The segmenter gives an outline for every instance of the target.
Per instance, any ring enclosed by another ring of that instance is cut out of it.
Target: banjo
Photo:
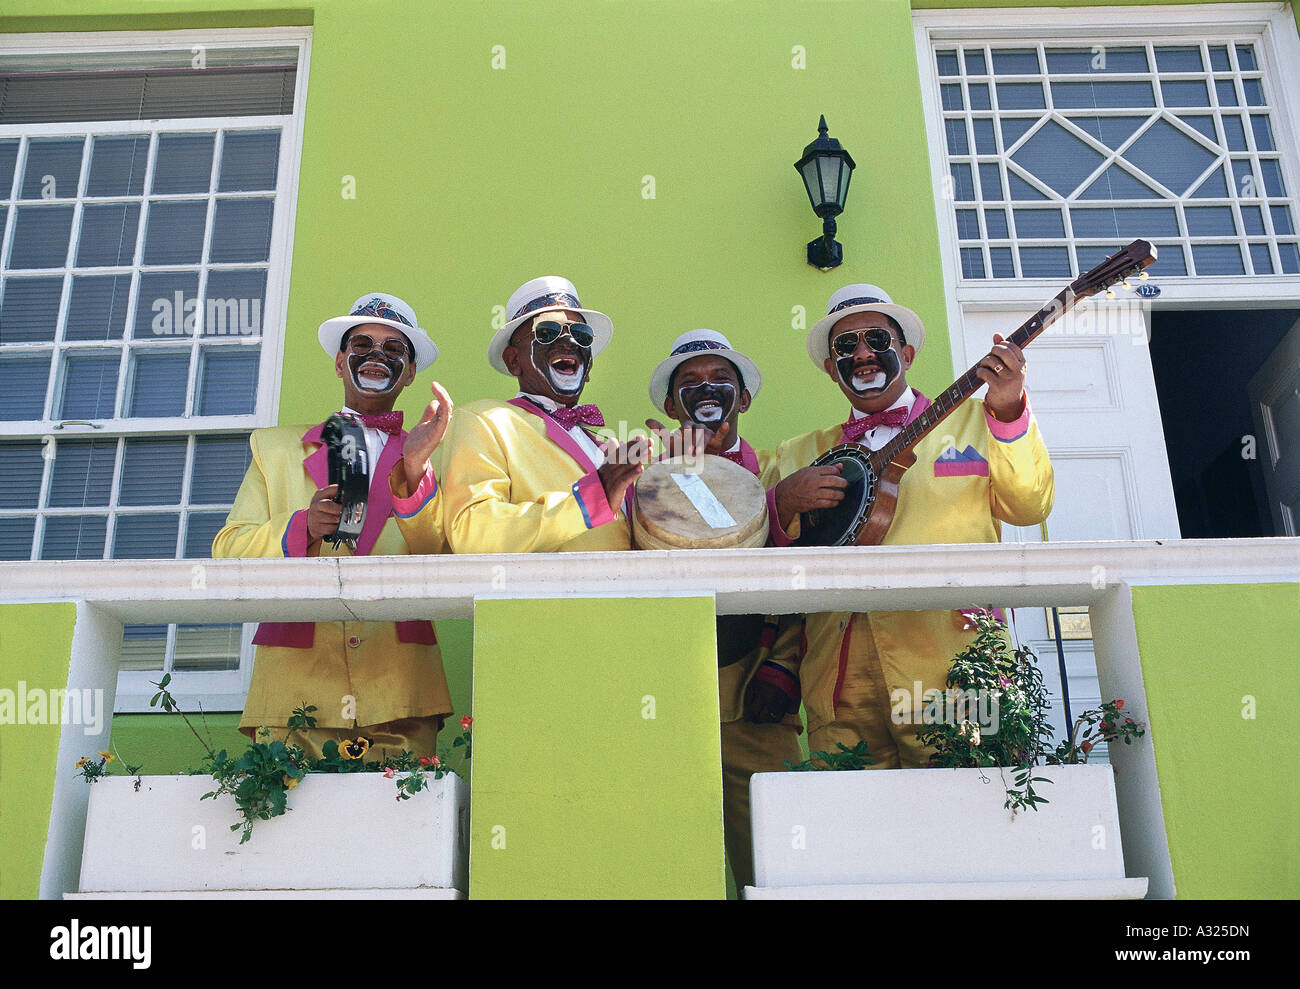
[[[817,459],[811,466],[841,466],[841,475],[848,483],[843,500],[832,508],[814,510],[800,514],[800,536],[792,544],[802,546],[877,545],[883,540],[893,521],[901,479],[905,471],[916,462],[914,447],[985,383],[976,378],[977,364],[957,379],[929,407],[880,450],[872,451],[860,443],[842,443]],[[1137,240],[1072,282],[1006,339],[1022,349],[1079,302],[1138,272],[1145,279],[1145,269],[1155,262],[1158,252],[1148,241]]]

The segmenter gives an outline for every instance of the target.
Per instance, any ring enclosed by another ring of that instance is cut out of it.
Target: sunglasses
[[[389,338],[379,347],[384,355],[393,360],[407,360],[410,356],[410,352],[406,343],[395,338]],[[375,346],[375,341],[369,336],[362,334],[354,334],[348,338],[348,348],[357,355],[364,355],[371,352]]]
[[[549,344],[555,342],[567,331],[577,345],[584,348],[590,348],[594,341],[595,333],[591,326],[583,322],[563,323],[556,321],[547,320],[533,323],[533,333],[536,341],[543,344]]]
[[[850,331],[842,333],[833,338],[832,345],[836,354],[842,357],[851,357],[857,351],[860,341],[864,340],[869,348],[878,353],[888,352],[892,346],[892,336],[888,329],[881,327],[872,327],[862,330]]]

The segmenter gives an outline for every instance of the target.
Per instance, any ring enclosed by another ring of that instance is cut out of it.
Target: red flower
[[[473,721],[472,716],[465,715],[460,720],[461,727],[463,731],[468,731]]]
[[[1124,705],[1124,700],[1120,699],[1115,702],[1116,709],[1122,709]]]
[[[433,760],[428,757],[419,757],[419,763],[423,766],[428,766],[432,764]]]
[[[1082,750],[1085,754],[1089,753],[1093,746],[1093,743],[1090,741],[1086,741],[1081,746]]]
[[[391,767],[385,767],[384,778],[394,778],[394,769]]]

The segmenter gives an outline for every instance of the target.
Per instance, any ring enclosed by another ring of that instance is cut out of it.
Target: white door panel
[[[1248,394],[1256,427],[1256,452],[1264,477],[1269,505],[1276,533],[1282,535],[1300,535],[1300,321],[1297,321],[1248,384]]]

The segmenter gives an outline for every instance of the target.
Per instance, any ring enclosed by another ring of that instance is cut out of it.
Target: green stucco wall
[[[43,724],[26,723],[28,711],[38,715],[40,711],[29,708],[21,712],[0,711],[0,853],[0,900],[37,897],[48,828],[60,734],[59,717],[62,712],[45,711]],[[25,692],[61,690],[67,687],[70,651],[76,616],[76,605],[67,603],[39,605],[0,605],[0,690],[13,692],[7,700],[12,704]],[[67,731],[81,732],[81,726],[68,725]]]
[[[1296,675],[1297,644],[1300,640],[1300,585],[1296,584],[1134,587],[1132,596],[1154,751],[1176,889],[1179,898],[1295,898],[1299,883],[1295,829],[1298,807],[1291,753],[1295,750],[1293,717],[1300,704],[1300,682]]]

